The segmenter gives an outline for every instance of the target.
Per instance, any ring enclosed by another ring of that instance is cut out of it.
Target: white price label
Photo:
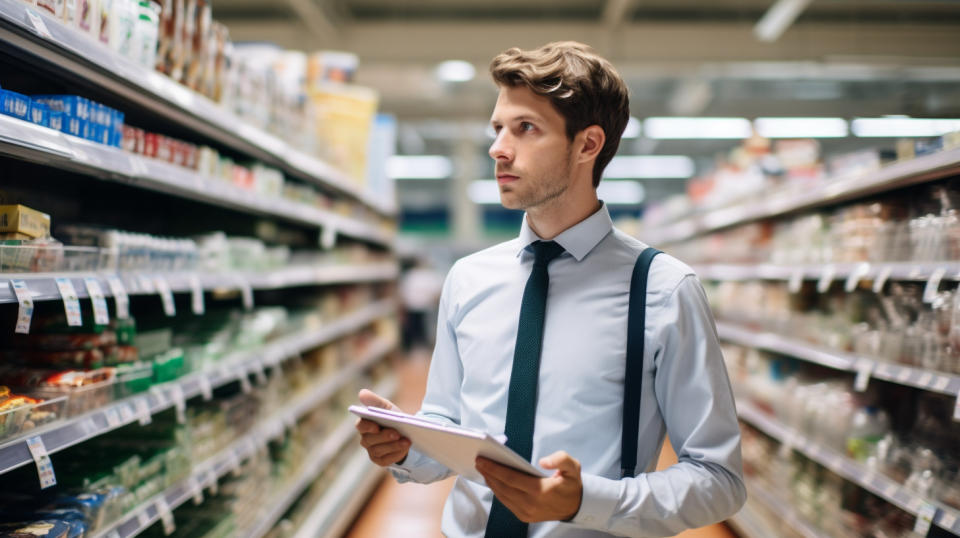
[[[219,490],[218,476],[212,468],[206,472],[207,478],[208,487],[212,495],[217,495]]]
[[[226,465],[227,469],[232,472],[235,476],[239,476],[240,466],[240,459],[235,451],[231,450],[227,456]]]
[[[119,533],[116,529],[112,529],[106,536],[106,538],[121,538],[120,534]]]
[[[172,317],[176,315],[176,309],[173,294],[169,285],[165,278],[158,275],[154,277],[154,281],[155,288],[161,299],[165,316]]]
[[[861,279],[870,273],[870,263],[862,263],[857,265],[848,277],[845,283],[845,292],[852,293],[856,289]]]
[[[186,422],[186,407],[185,398],[182,387],[178,384],[173,384],[170,388],[170,394],[174,404],[178,423],[182,424]]]
[[[174,518],[172,512],[166,499],[162,497],[157,502],[156,507],[162,523],[164,534],[168,536],[174,533],[176,529]]]
[[[132,403],[128,402],[119,406],[119,412],[121,420],[125,424],[130,422],[137,417],[135,410]]]
[[[191,274],[189,277],[189,283],[191,291],[191,304],[192,312],[196,315],[203,315],[205,312],[204,291],[199,277],[195,274]]]
[[[942,280],[946,273],[946,268],[941,267],[932,272],[928,280],[925,287],[922,298],[924,303],[932,303],[936,297],[939,290],[939,287]]]
[[[881,269],[877,277],[874,281],[873,286],[873,292],[877,294],[882,293],[886,283],[892,273],[892,266],[885,266],[881,268]]]
[[[114,275],[106,276],[108,285],[114,298],[116,309],[116,317],[119,319],[125,319],[129,318],[129,299],[124,285],[118,276]]]
[[[55,281],[60,293],[64,306],[65,313],[67,320],[68,326],[82,326],[82,320],[79,300],[75,289],[72,282],[69,278],[61,277],[57,277]]]
[[[199,378],[200,389],[203,400],[208,401],[213,398],[213,391],[211,382],[209,378],[205,375],[201,374]]]
[[[937,508],[931,504],[923,503],[923,505],[919,508],[914,528],[914,532],[919,534],[922,536],[926,536],[937,513]]]
[[[254,307],[254,299],[252,286],[247,280],[241,277],[237,277],[237,284],[240,290],[242,299],[243,307],[246,310],[252,310]]]
[[[52,35],[45,23],[39,14],[28,8],[26,11],[27,20],[36,32],[37,34],[46,39],[53,39]]]
[[[57,484],[55,473],[45,445],[41,437],[37,436],[26,439],[26,443],[37,468],[41,489],[45,489],[53,486]]]
[[[139,424],[142,426],[146,426],[152,422],[152,417],[148,400],[145,396],[134,400],[134,404]]]
[[[867,388],[875,363],[869,360],[862,359],[857,362],[857,373],[854,384],[855,391],[864,392]]]
[[[28,287],[24,280],[12,280],[10,284],[19,304],[18,311],[18,315],[15,332],[22,334],[29,334],[34,308],[34,303]]]
[[[826,293],[832,284],[836,273],[835,265],[829,264],[824,267],[823,272],[817,286],[817,291],[820,293]]]
[[[84,282],[93,307],[95,323],[98,325],[105,325],[109,324],[109,315],[106,300],[99,282],[95,277],[85,277]]]
[[[325,250],[330,250],[334,248],[336,244],[337,234],[336,228],[331,223],[322,228],[321,239],[320,243],[322,248]]]
[[[941,514],[940,520],[940,524],[943,528],[948,529],[954,532],[958,531],[954,527],[957,522],[957,518],[952,514],[945,512]]]
[[[253,370],[256,380],[257,384],[261,385],[265,385],[268,381],[265,371],[265,367],[264,362],[260,359],[258,359],[253,362]]]
[[[918,385],[922,387],[929,387],[932,380],[933,380],[933,376],[930,372],[926,372],[918,379]]]
[[[193,475],[189,480],[189,487],[192,498],[195,505],[200,505],[204,502],[203,489],[199,480]]]
[[[788,289],[789,293],[795,294],[799,292],[802,288],[804,272],[802,268],[796,268],[792,274],[788,282]]]
[[[893,499],[899,489],[899,488],[896,484],[890,483],[883,489],[884,495],[889,499]]]
[[[937,379],[933,386],[934,389],[940,391],[945,391],[950,383],[950,378],[946,376],[937,376]]]
[[[911,370],[904,368],[900,368],[896,376],[896,381],[903,383],[909,379],[911,374]]]

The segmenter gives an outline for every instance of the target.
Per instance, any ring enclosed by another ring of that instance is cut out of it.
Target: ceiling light
[[[460,60],[449,60],[440,63],[436,69],[436,75],[438,79],[444,82],[466,82],[472,80],[475,75],[475,68],[471,63]]]
[[[685,156],[615,156],[604,171],[603,177],[621,179],[637,179],[641,178],[658,179],[670,179],[675,178],[684,179],[692,177],[695,171],[694,161],[689,157]]]
[[[597,196],[607,204],[612,205],[636,205],[643,202],[645,198],[645,191],[644,187],[641,183],[633,181],[605,181],[600,183],[597,190]]]
[[[452,170],[451,160],[447,156],[431,155],[407,156],[391,156],[387,163],[387,175],[393,179],[445,179],[451,176]]]
[[[852,132],[859,137],[929,137],[940,136],[955,131],[960,131],[960,119],[931,119],[909,118],[860,118],[852,121]]]
[[[492,179],[484,179],[482,180],[474,180],[468,186],[468,196],[470,200],[477,204],[500,204],[500,191],[496,180]]]
[[[843,118],[832,118],[826,117],[816,118],[765,117],[754,120],[754,127],[759,135],[768,138],[842,138],[848,136],[848,124]]]
[[[745,139],[751,137],[752,131],[750,121],[744,118],[726,117],[652,117],[646,119],[643,124],[643,130],[648,138],[657,139]]]
[[[800,14],[809,4],[811,0],[779,0],[768,9],[755,26],[753,32],[756,38],[762,41],[771,42],[776,41],[796,19]]]
[[[622,134],[621,138],[626,139],[634,139],[639,137],[642,131],[642,126],[640,121],[637,117],[630,116],[627,124]]]

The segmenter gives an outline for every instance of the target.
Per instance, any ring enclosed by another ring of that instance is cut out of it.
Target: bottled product
[[[850,429],[846,442],[847,454],[857,461],[876,464],[876,460],[878,453],[878,445],[885,437],[891,433],[889,418],[885,412],[873,406],[866,406],[859,409],[854,413],[850,422]]]

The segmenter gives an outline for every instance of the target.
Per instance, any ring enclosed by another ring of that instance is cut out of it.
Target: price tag
[[[798,293],[801,289],[803,281],[804,272],[802,268],[796,268],[792,274],[788,282],[788,289],[789,293],[794,294]]]
[[[337,234],[336,228],[335,228],[332,223],[325,226],[322,230],[320,243],[322,248],[325,250],[330,250],[334,248],[336,244]]]
[[[940,521],[940,525],[945,528],[950,530],[956,532],[957,529],[953,529],[957,522],[957,518],[952,514],[945,512],[941,514]]]
[[[877,277],[874,281],[873,286],[873,292],[877,294],[882,293],[886,283],[892,273],[892,266],[886,266],[882,267]]]
[[[151,415],[149,403],[146,397],[143,397],[134,399],[134,404],[138,420],[141,426],[146,426],[152,422],[152,415]]]
[[[923,503],[923,505],[919,508],[914,528],[914,532],[919,534],[922,536],[926,536],[937,513],[937,508],[928,503]]]
[[[833,264],[829,264],[824,267],[823,272],[817,286],[817,291],[820,293],[826,293],[829,289],[834,279],[837,270]]]
[[[883,493],[888,499],[892,499],[895,495],[899,489],[896,484],[890,483],[884,488]]]
[[[128,402],[120,405],[119,410],[121,421],[125,424],[132,421],[137,416],[132,406],[133,404]]]
[[[864,359],[860,359],[857,363],[857,373],[854,384],[854,389],[859,392],[863,392],[866,391],[875,363],[872,361]]]
[[[201,374],[199,378],[200,389],[203,400],[208,401],[213,398],[213,392],[212,385],[209,378],[205,375]]]
[[[896,376],[896,381],[903,383],[907,381],[910,378],[911,372],[908,368],[900,368]]]
[[[950,383],[950,378],[946,376],[937,376],[937,379],[933,386],[934,389],[940,391],[945,391]]]
[[[162,497],[157,502],[156,507],[162,523],[164,534],[168,536],[174,533],[176,529],[174,518],[172,512],[166,499]]]
[[[69,326],[82,326],[82,320],[79,300],[72,282],[69,278],[61,277],[57,277],[55,281],[60,293],[64,306],[65,314],[67,318],[67,322]]]
[[[178,384],[173,384],[170,388],[171,399],[173,400],[176,412],[177,422],[181,424],[186,423],[186,417],[185,413],[186,409],[185,399],[182,387]]]
[[[34,308],[34,303],[31,294],[25,281],[23,280],[12,280],[10,284],[19,304],[18,315],[15,332],[22,334],[29,334]]]
[[[147,514],[147,510],[146,508],[137,513],[137,517],[138,525],[141,530],[145,529],[150,526],[151,522],[151,517]]]
[[[190,493],[192,497],[194,504],[198,506],[202,504],[204,500],[203,491],[199,480],[195,476],[191,476],[189,480],[189,485]]]
[[[929,387],[931,382],[933,378],[933,374],[929,373],[930,372],[926,372],[918,379],[918,385],[922,387]]]
[[[191,274],[189,277],[189,283],[191,291],[191,302],[192,312],[196,315],[203,315],[205,311],[204,292],[199,277],[195,274]]]
[[[217,495],[219,490],[218,476],[213,469],[208,469],[207,473],[207,480],[209,489],[212,495]]]
[[[129,318],[129,299],[125,287],[119,277],[115,275],[106,276],[108,285],[114,298],[116,309],[116,317],[119,319],[125,319]]]
[[[161,299],[163,305],[163,309],[166,316],[171,317],[176,316],[176,309],[173,295],[168,283],[164,277],[159,275],[154,277],[154,281],[155,288]]]
[[[234,476],[238,476],[240,469],[240,459],[237,455],[235,451],[231,450],[227,457],[226,463],[226,467],[232,472]]]
[[[109,315],[106,301],[103,292],[97,279],[93,277],[85,277],[84,282],[93,307],[94,317],[96,325],[105,325],[109,324]]]
[[[110,428],[116,428],[122,425],[122,421],[120,415],[115,407],[109,407],[104,411],[104,415]]]
[[[237,284],[241,292],[243,307],[246,310],[252,310],[254,306],[254,299],[252,286],[247,280],[241,277],[237,277]]]
[[[928,304],[933,302],[939,290],[939,287],[942,280],[946,273],[946,268],[941,267],[935,270],[930,276],[926,284],[923,295],[923,302]]]
[[[37,436],[26,439],[27,446],[36,465],[40,482],[41,489],[45,489],[57,484],[54,470],[46,448],[42,438]]]
[[[260,385],[266,385],[268,381],[265,371],[265,366],[263,360],[258,358],[253,363],[253,370],[257,384]]]
[[[249,394],[252,390],[252,386],[248,374],[245,370],[241,369],[237,375],[237,379],[240,383],[241,391],[245,394]]]
[[[52,35],[39,14],[28,8],[26,11],[27,20],[36,32],[37,34],[46,39],[53,39]]]
[[[845,292],[851,293],[854,291],[862,278],[869,274],[870,268],[870,263],[862,263],[857,265],[848,277],[845,283]]]

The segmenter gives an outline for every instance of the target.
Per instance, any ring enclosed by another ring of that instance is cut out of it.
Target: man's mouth
[[[498,184],[502,186],[506,184],[511,183],[519,179],[519,177],[514,175],[508,174],[497,174],[496,177]]]

